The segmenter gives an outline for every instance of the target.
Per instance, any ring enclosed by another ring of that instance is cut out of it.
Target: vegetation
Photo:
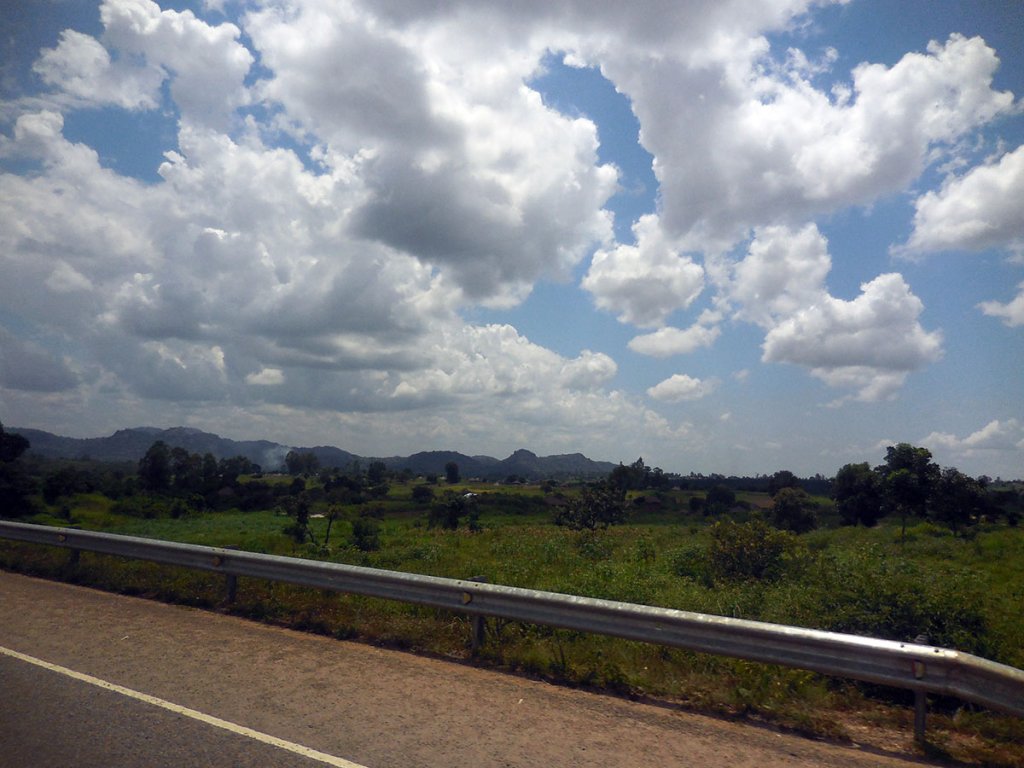
[[[263,475],[250,466],[153,446],[137,467],[32,460],[31,453],[3,441],[0,457],[21,473],[22,505],[9,508],[25,520],[312,558],[457,578],[482,575],[490,582],[905,640],[924,634],[932,641],[1024,668],[1024,621],[1019,608],[1024,586],[1024,530],[1016,526],[1021,507],[1021,486],[965,477],[954,469],[934,470],[925,449],[895,446],[877,469],[861,463],[840,468],[832,486],[834,498],[809,491],[821,487],[784,471],[762,478],[762,491],[749,491],[723,477],[684,479],[647,468],[642,460],[615,469],[604,482],[528,485],[515,478],[503,485],[456,480],[437,491],[436,479],[390,473],[381,463],[320,471],[299,460],[292,475]],[[854,710],[892,718],[906,733],[906,696],[901,692],[825,679],[814,674],[491,619],[481,661],[574,684],[655,695],[704,709],[747,713],[815,733],[842,736]],[[432,609],[242,579],[233,612],[323,632],[444,654],[467,653],[468,618]],[[0,566],[75,579],[93,585],[201,605],[216,605],[223,597],[217,577],[85,553],[72,567],[65,552],[0,541]],[[932,721],[951,755],[996,765],[1024,760],[1024,724],[1009,718],[976,714],[954,701],[934,701]],[[972,734],[957,741],[958,728]]]

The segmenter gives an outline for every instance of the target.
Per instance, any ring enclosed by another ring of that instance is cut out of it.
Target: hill
[[[375,458],[361,456],[333,446],[296,447],[264,440],[238,441],[193,428],[179,427],[164,429],[152,427],[139,427],[119,430],[108,437],[86,438],[70,438],[31,428],[9,428],[29,440],[32,452],[48,458],[89,459],[104,461],[138,461],[155,441],[161,440],[171,447],[180,447],[192,453],[211,453],[216,459],[244,456],[270,472],[282,467],[288,451],[313,452],[322,467],[345,468],[359,461],[364,467]],[[480,478],[486,480],[503,480],[513,475],[532,481],[547,479],[586,478],[607,475],[616,465],[610,462],[592,460],[579,453],[542,457],[521,448],[505,459],[479,455],[472,456],[452,451],[436,451],[418,452],[406,457],[396,456],[381,459],[391,471],[408,470],[415,474],[444,474],[446,463],[455,461],[463,478]]]

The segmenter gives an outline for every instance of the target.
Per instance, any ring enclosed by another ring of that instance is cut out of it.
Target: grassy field
[[[179,518],[145,519],[114,514],[112,501],[100,495],[79,495],[67,506],[73,523],[82,528],[346,563],[457,578],[480,576],[496,583],[906,640],[925,632],[934,644],[955,647],[1024,668],[1024,529],[980,526],[964,539],[926,522],[909,527],[902,543],[898,524],[866,528],[825,527],[799,537],[789,537],[775,567],[762,579],[736,578],[716,570],[714,521],[686,512],[689,493],[676,492],[653,511],[636,511],[628,524],[597,532],[575,532],[554,526],[535,486],[459,485],[457,491],[477,493],[482,531],[429,529],[424,511],[410,502],[411,486],[395,484],[386,500],[344,510],[324,542],[328,520],[312,518],[313,542],[299,544],[282,532],[291,519],[271,511],[192,513]],[[531,625],[491,620],[480,662],[573,685],[594,686],[633,696],[651,696],[699,709],[764,719],[809,733],[852,739],[856,722],[909,730],[908,693],[828,679],[814,674]],[[242,579],[232,612],[323,633],[459,658],[468,656],[469,621],[465,616],[419,607]],[[223,582],[219,577],[84,553],[73,567],[66,552],[1,543],[0,566],[64,578],[120,591],[213,608],[223,599]],[[1024,725],[1017,719],[979,713],[955,701],[933,701],[929,732],[937,750],[963,760],[998,765],[1024,765]],[[353,522],[370,506],[379,526],[379,549],[363,552],[351,543]],[[68,524],[54,509],[29,522]],[[768,502],[761,493],[740,495],[754,511]],[[742,520],[757,512],[743,508],[734,515]]]

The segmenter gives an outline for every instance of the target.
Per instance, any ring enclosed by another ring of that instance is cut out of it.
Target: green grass
[[[732,581],[700,572],[700,561],[711,539],[708,520],[685,513],[687,494],[676,495],[663,510],[638,513],[630,524],[589,535],[554,527],[535,487],[455,484],[453,491],[480,493],[482,532],[428,530],[424,511],[409,504],[410,485],[395,484],[383,508],[378,552],[361,552],[348,543],[357,507],[348,507],[334,524],[328,548],[322,548],[326,519],[310,520],[317,544],[297,544],[281,532],[290,519],[270,512],[216,512],[149,520],[115,515],[108,499],[94,495],[77,497],[70,506],[72,522],[84,528],[214,546],[233,545],[244,550],[312,558],[447,577],[483,576],[490,582],[731,616],[854,631],[906,640],[924,630],[1005,663],[1024,668],[1024,529],[983,527],[964,540],[928,523],[911,526],[901,544],[898,522],[872,528],[821,529],[801,537],[780,578],[770,582]],[[906,702],[903,692],[855,688],[814,674],[543,627],[491,620],[482,662],[571,684],[595,686],[621,693],[653,695],[703,709],[752,715],[811,733],[842,737],[852,700],[866,710]],[[468,617],[415,606],[241,579],[235,613],[342,637],[357,638],[445,655],[465,655],[469,633]],[[223,581],[218,577],[83,553],[77,567],[69,568],[66,552],[0,542],[0,566],[65,577],[106,588],[209,607],[223,599]],[[1005,753],[1006,738],[1024,743],[1022,722],[989,714],[960,717],[957,702],[935,702],[939,722],[953,734],[966,730],[980,747],[957,753],[961,760],[984,754],[991,765],[1024,761],[1024,749]],[[34,521],[48,524],[67,524],[54,509]],[[743,500],[760,507],[758,494],[742,494]]]

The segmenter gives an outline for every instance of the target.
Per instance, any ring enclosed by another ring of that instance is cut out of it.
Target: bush
[[[412,488],[411,495],[412,500],[418,504],[428,504],[434,499],[434,492],[432,488],[426,485],[417,485]]]
[[[603,483],[598,485],[583,488],[579,497],[570,499],[567,504],[556,512],[554,519],[556,525],[565,526],[573,530],[594,530],[625,522],[626,518],[626,511],[623,491]]]
[[[165,498],[147,495],[137,495],[122,499],[112,505],[110,510],[112,514],[147,519],[152,519],[169,516],[171,501]]]
[[[817,511],[817,505],[803,489],[787,487],[778,491],[774,498],[771,514],[772,523],[778,528],[798,534],[806,533],[816,528],[818,524]]]
[[[709,569],[712,577],[728,579],[755,579],[772,580],[781,576],[789,563],[797,553],[797,546],[792,533],[775,529],[758,516],[745,523],[719,521],[710,528],[711,542],[708,553]]]
[[[952,570],[937,576],[935,572],[911,561],[886,555],[873,548],[863,548],[843,558],[825,556],[806,575],[795,611],[803,614],[802,621],[822,629],[903,641],[912,641],[920,634],[926,635],[932,645],[950,647],[991,658],[999,656],[1000,650],[986,619],[985,594],[979,583],[968,572]]]
[[[697,545],[689,545],[676,550],[669,556],[672,572],[678,576],[692,579],[706,586],[712,586],[711,570],[708,553],[705,547]]]
[[[352,525],[352,535],[351,539],[353,546],[364,552],[376,551],[380,549],[380,525],[375,519],[368,517],[360,517],[355,520]]]

